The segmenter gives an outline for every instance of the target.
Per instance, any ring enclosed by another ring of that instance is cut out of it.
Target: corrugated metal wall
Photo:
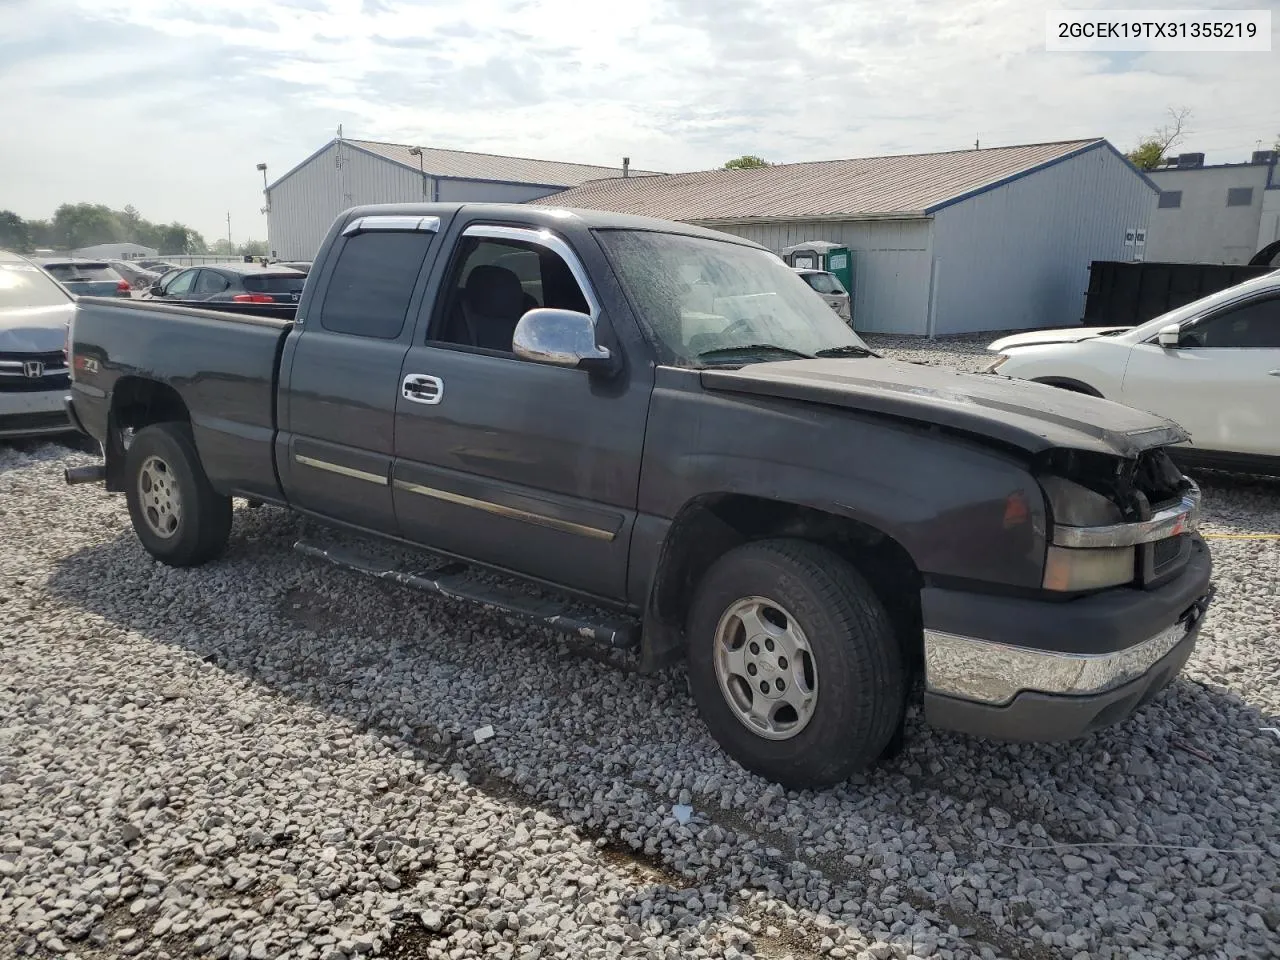
[[[421,202],[423,198],[422,177],[416,172],[339,142],[328,147],[271,190],[268,229],[269,247],[282,259],[312,259],[338,213],[354,205],[389,202]]]
[[[1148,229],[1157,195],[1121,157],[1104,148],[1096,148],[935,213],[933,241],[935,318],[932,333],[936,335],[995,330],[1076,325],[1082,320],[1091,260],[1132,260],[1135,248],[1125,245],[1126,228]]]
[[[858,331],[923,334],[927,332],[931,260],[930,220],[877,220],[873,221],[799,221],[775,224],[737,225],[707,224],[713,228],[747,238],[777,252],[786,247],[806,241],[823,240],[845,245],[854,252],[854,326]]]

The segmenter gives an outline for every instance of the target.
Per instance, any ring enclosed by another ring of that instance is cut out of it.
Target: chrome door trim
[[[404,398],[417,403],[428,405],[435,405],[440,403],[444,394],[444,385],[442,379],[431,375],[414,373],[406,375],[402,381],[401,391]],[[427,397],[419,396],[410,389],[414,386],[435,387],[434,395]]]
[[[438,233],[441,222],[438,216],[369,215],[357,218],[349,223],[342,231],[344,238],[367,232],[382,231],[423,232]]]
[[[388,486],[388,477],[372,473],[299,454],[295,454],[294,458],[297,463],[336,474],[384,486]]]
[[[402,480],[394,479],[392,486],[397,489],[468,507],[476,508],[495,515],[526,522],[573,534],[606,541],[613,541],[616,537],[616,532],[606,530],[504,505]]]
[[[592,321],[598,320],[601,310],[598,300],[588,279],[586,271],[573,249],[559,236],[546,228],[517,227],[483,224],[473,224],[464,229],[463,236],[522,241],[542,246],[558,254],[569,268],[587,301]]]

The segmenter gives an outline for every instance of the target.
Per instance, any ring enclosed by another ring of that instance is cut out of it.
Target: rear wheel
[[[720,557],[700,582],[688,619],[689,677],[700,713],[712,734],[727,752],[748,769],[796,790],[836,784],[880,757],[902,723],[907,679],[902,654],[884,606],[854,567],[831,550],[804,541],[776,540],[749,543]]]
[[[214,491],[199,459],[188,424],[171,422],[151,425],[137,432],[129,443],[125,460],[125,490],[133,529],[146,550],[157,559],[172,566],[183,567],[200,565],[220,555],[228,540],[232,517],[232,500]]]

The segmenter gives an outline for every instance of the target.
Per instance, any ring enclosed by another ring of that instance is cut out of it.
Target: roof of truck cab
[[[728,241],[741,245],[767,249],[745,238],[690,224],[652,217],[573,207],[535,206],[528,204],[451,202],[447,203],[411,203],[366,205],[352,208],[343,215],[345,220],[361,216],[385,215],[406,216],[452,216],[463,210],[470,216],[478,216],[498,222],[522,221],[553,229],[559,224],[570,224],[592,230],[607,229],[660,232]]]

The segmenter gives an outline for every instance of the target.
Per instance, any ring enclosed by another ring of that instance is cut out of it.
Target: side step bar
[[[321,559],[350,570],[444,596],[477,604],[515,618],[618,649],[633,649],[638,645],[639,623],[623,619],[591,619],[582,615],[581,609],[568,602],[541,599],[507,591],[497,586],[466,577],[466,564],[450,563],[436,570],[420,574],[401,571],[342,547],[325,546],[306,540],[298,540],[294,546],[295,551],[312,558]]]

